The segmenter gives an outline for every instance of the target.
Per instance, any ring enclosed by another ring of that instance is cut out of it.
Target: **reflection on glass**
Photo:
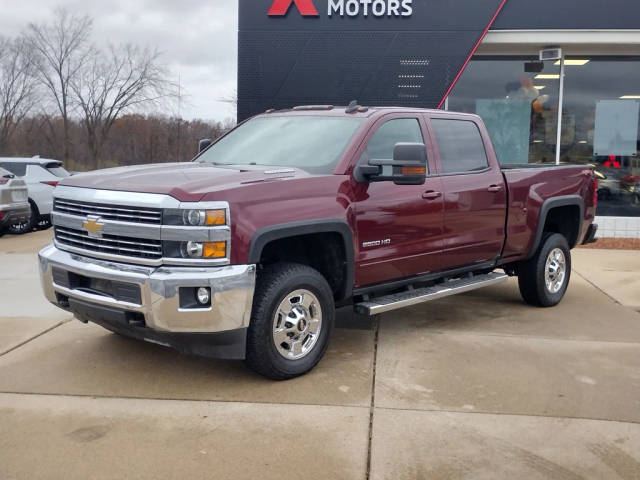
[[[640,94],[640,57],[590,57],[590,61],[584,65],[568,68],[566,73],[563,115],[575,118],[575,124],[563,124],[561,136],[574,139],[570,142],[562,142],[561,159],[565,162],[594,164],[600,175],[598,194],[599,200],[597,214],[608,216],[640,216],[640,163],[638,157],[638,150],[640,146],[640,101],[636,95]]]
[[[504,164],[529,163],[548,163],[555,162],[555,152],[559,80],[559,67],[550,62],[539,64],[540,72],[525,72],[525,65],[537,59],[530,57],[477,57],[469,65],[449,98],[449,109],[480,114],[485,122],[494,142],[499,160]]]
[[[640,216],[640,163],[638,152],[640,145],[640,57],[602,57],[583,56],[566,59],[566,68],[560,152],[562,163],[594,164],[599,174],[599,197],[597,215]],[[480,114],[492,136],[500,163],[553,163],[555,159],[559,86],[559,62],[545,62],[542,71],[533,73],[525,73],[525,64],[536,59],[529,57],[476,57],[468,66],[449,98],[449,109]]]

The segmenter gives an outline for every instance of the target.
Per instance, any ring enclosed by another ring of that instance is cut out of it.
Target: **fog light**
[[[199,288],[198,288],[196,296],[198,301],[201,305],[205,305],[209,304],[210,298],[210,292],[209,288],[205,287],[201,287]]]

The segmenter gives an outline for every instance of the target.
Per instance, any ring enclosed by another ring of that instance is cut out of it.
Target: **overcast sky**
[[[98,44],[129,42],[144,46],[157,47],[162,53],[164,62],[177,82],[179,74],[183,88],[189,96],[183,103],[181,114],[185,118],[197,118],[219,120],[235,116],[234,109],[222,99],[233,97],[236,89],[237,65],[237,0],[36,0],[0,0],[0,33],[8,36],[18,34],[30,22],[42,22],[50,19],[55,6],[62,6],[77,14],[87,14],[94,19],[93,40]]]

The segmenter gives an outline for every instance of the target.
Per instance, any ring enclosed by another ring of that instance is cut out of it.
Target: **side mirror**
[[[210,146],[212,142],[211,139],[200,139],[198,143],[198,155],[208,147]]]
[[[354,177],[357,182],[371,182],[392,181],[398,185],[421,185],[425,183],[427,170],[426,148],[423,143],[397,143],[394,147],[393,160],[385,160],[373,159],[369,160],[368,164],[358,165],[354,171]]]

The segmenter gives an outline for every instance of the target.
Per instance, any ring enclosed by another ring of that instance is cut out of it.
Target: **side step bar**
[[[425,287],[402,292],[372,299],[360,303],[354,304],[354,309],[358,314],[374,315],[454,295],[504,282],[510,278],[506,274],[491,272],[491,273],[465,278],[453,280],[430,287]]]

